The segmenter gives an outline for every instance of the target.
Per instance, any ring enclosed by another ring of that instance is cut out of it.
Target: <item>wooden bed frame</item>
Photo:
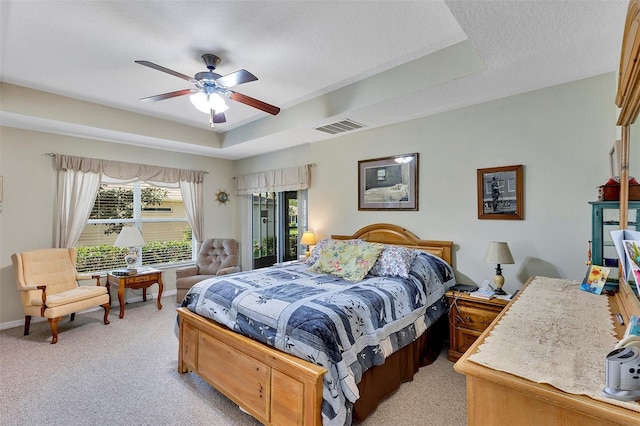
[[[321,425],[322,396],[324,368],[287,354],[236,333],[184,308],[178,308],[179,332],[178,373],[194,372],[265,425]],[[408,230],[395,225],[381,223],[367,226],[350,236],[332,235],[333,239],[361,239],[372,242],[401,245],[430,252],[452,264],[452,242],[421,240]]]

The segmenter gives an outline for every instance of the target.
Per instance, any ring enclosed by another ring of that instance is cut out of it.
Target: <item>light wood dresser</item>
[[[512,301],[454,365],[456,371],[467,376],[467,412],[469,425],[519,425],[568,425],[592,426],[615,425],[640,425],[640,412],[581,395],[567,393],[547,384],[537,383],[518,376],[492,369],[468,360],[476,352],[500,320],[518,300],[518,295]],[[621,291],[613,296],[608,296],[613,317],[619,313],[627,325],[630,314],[640,315],[640,305],[633,294],[629,294],[629,286],[621,287]],[[624,327],[614,320],[618,337],[624,335]],[[504,352],[507,357],[510,349],[505,348]],[[588,324],[584,324],[587,333]]]

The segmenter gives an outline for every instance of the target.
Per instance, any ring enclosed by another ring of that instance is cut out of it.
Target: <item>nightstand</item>
[[[153,284],[158,284],[157,306],[158,310],[162,309],[161,299],[163,290],[162,271],[154,269],[150,269],[137,273],[136,275],[122,276],[115,276],[108,272],[107,279],[107,288],[110,296],[109,286],[112,285],[117,286],[118,290],[118,298],[120,306],[120,311],[119,318],[124,318],[124,308],[125,304],[124,297],[125,288],[136,289],[143,289],[143,301],[147,301],[146,292],[148,287]],[[111,295],[109,299],[111,304]]]
[[[445,294],[449,304],[449,334],[450,344],[448,352],[448,359],[454,362],[458,360],[462,355],[475,341],[492,322],[510,301],[495,298],[487,300],[473,297],[466,293],[453,291],[449,291]]]

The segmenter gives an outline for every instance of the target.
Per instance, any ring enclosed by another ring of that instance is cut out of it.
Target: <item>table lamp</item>
[[[513,264],[515,263],[507,243],[505,242],[491,241],[487,249],[484,259],[484,263],[493,263],[497,264],[496,270],[496,274],[494,277],[495,291],[494,289],[495,294],[501,295],[505,295],[506,293],[502,288],[505,280],[502,274],[501,264]]]
[[[128,268],[135,266],[138,260],[139,247],[144,246],[145,242],[139,229],[134,226],[129,227],[125,226],[121,230],[119,235],[114,244],[115,247],[127,247],[127,253],[124,258]]]
[[[310,254],[310,245],[315,245],[316,243],[315,237],[313,232],[309,231],[307,231],[303,233],[300,243],[303,245],[307,245],[307,249],[305,253],[306,258],[309,258]]]

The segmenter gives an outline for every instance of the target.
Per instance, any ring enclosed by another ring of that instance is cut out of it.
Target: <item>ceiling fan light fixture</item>
[[[227,110],[228,108],[223,98],[219,94],[215,93],[207,94],[203,92],[199,92],[190,96],[190,100],[193,105],[200,111],[209,115],[211,110],[213,110],[217,113],[221,113]]]

